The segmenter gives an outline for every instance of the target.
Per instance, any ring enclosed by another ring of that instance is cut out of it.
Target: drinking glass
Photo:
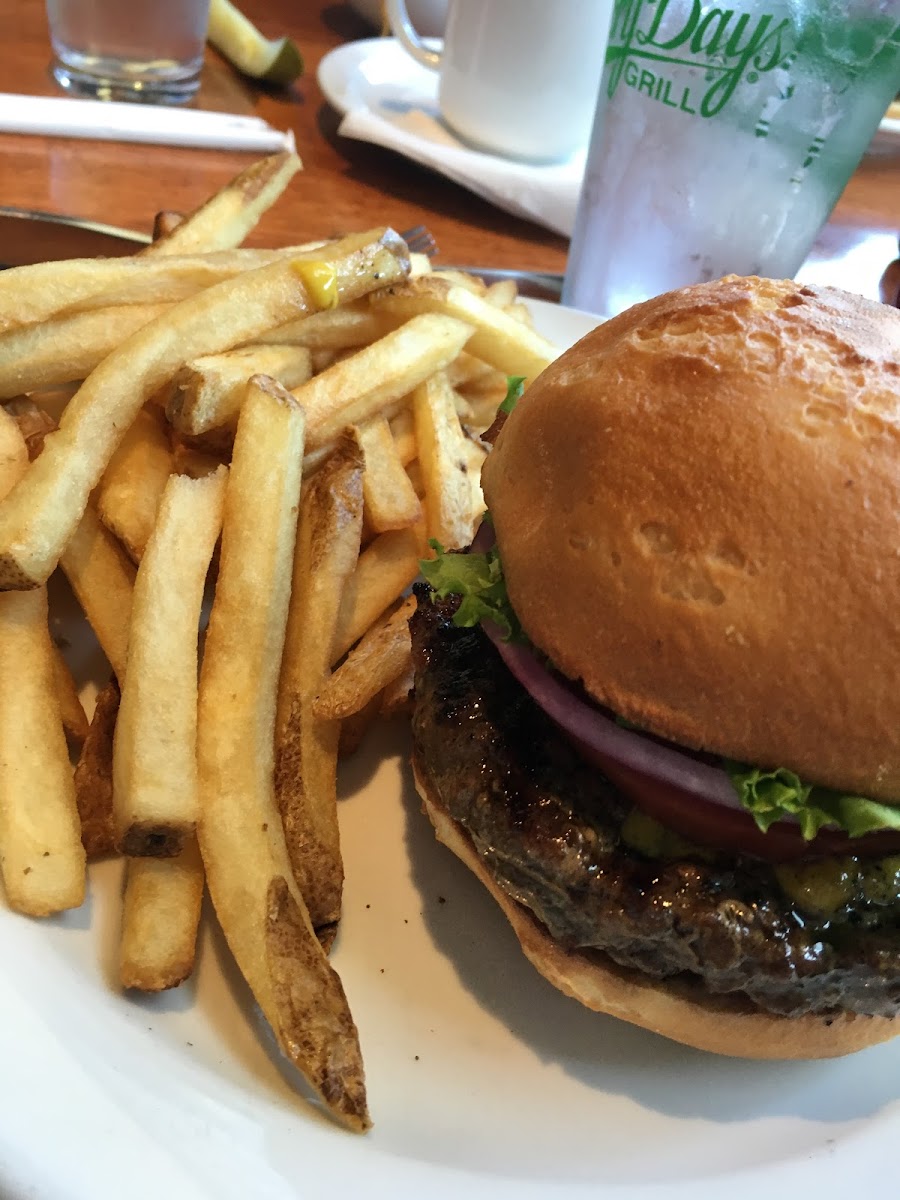
[[[47,0],[47,15],[54,59],[50,69],[60,86],[75,94],[113,100],[135,100],[156,103],[179,103],[190,99],[198,89],[209,15],[209,0],[135,0],[132,4],[118,0]]]
[[[584,184],[571,245],[563,301],[607,316],[667,290],[731,273],[789,278],[799,269],[900,86],[900,0],[734,0],[727,8],[689,0],[618,0],[615,6]]]

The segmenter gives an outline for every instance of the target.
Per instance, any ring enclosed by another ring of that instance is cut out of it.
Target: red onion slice
[[[527,645],[503,641],[501,630],[485,621],[483,627],[513,675],[551,719],[573,739],[598,755],[618,763],[639,774],[657,779],[697,798],[738,810],[748,816],[726,772],[620,725],[583,701],[570,688],[542,665]]]

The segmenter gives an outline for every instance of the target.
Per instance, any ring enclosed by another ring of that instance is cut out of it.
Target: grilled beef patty
[[[852,857],[814,868],[841,882],[840,904],[825,916],[807,911],[783,889],[776,866],[748,857],[689,850],[677,858],[655,858],[630,847],[621,833],[633,807],[596,769],[583,762],[506,669],[493,646],[480,630],[452,626],[452,602],[433,602],[427,586],[419,585],[417,611],[411,622],[415,668],[414,752],[417,765],[452,818],[466,831],[499,885],[534,914],[564,948],[602,950],[618,964],[661,978],[700,982],[710,991],[744,997],[763,1010],[785,1015],[855,1013],[893,1017],[900,1007],[900,907],[894,882],[900,861],[866,864]],[[871,880],[891,881],[879,895]]]

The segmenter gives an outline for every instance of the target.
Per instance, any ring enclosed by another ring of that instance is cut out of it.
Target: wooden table
[[[241,8],[270,36],[290,33],[302,47],[307,72],[289,92],[268,93],[239,78],[213,51],[208,52],[199,101],[202,107],[259,114],[277,128],[293,128],[306,170],[255,233],[256,242],[294,242],[384,223],[402,229],[425,222],[437,238],[444,262],[561,271],[565,264],[565,239],[500,211],[460,187],[384,149],[337,136],[338,115],[326,103],[315,81],[316,66],[324,55],[345,41],[372,33],[346,4],[306,0],[242,0]],[[146,230],[159,208],[190,209],[250,161],[248,154],[0,135],[0,205],[41,209]],[[8,32],[0,44],[2,90],[30,94],[58,94],[47,70],[49,50],[43,0],[0,0],[0,27]],[[900,226],[900,154],[868,157],[851,181],[833,219],[842,227],[895,232]]]

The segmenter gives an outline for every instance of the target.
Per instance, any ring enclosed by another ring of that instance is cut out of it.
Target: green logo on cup
[[[725,107],[742,81],[752,82],[778,67],[788,68],[795,59],[795,34],[790,20],[767,13],[753,16],[727,8],[713,8],[704,13],[701,0],[693,0],[690,7],[665,23],[671,0],[616,0],[606,58],[608,95],[612,97],[621,82],[666,105],[708,118],[716,115]],[[684,84],[668,72],[672,69],[696,68],[698,83]]]

